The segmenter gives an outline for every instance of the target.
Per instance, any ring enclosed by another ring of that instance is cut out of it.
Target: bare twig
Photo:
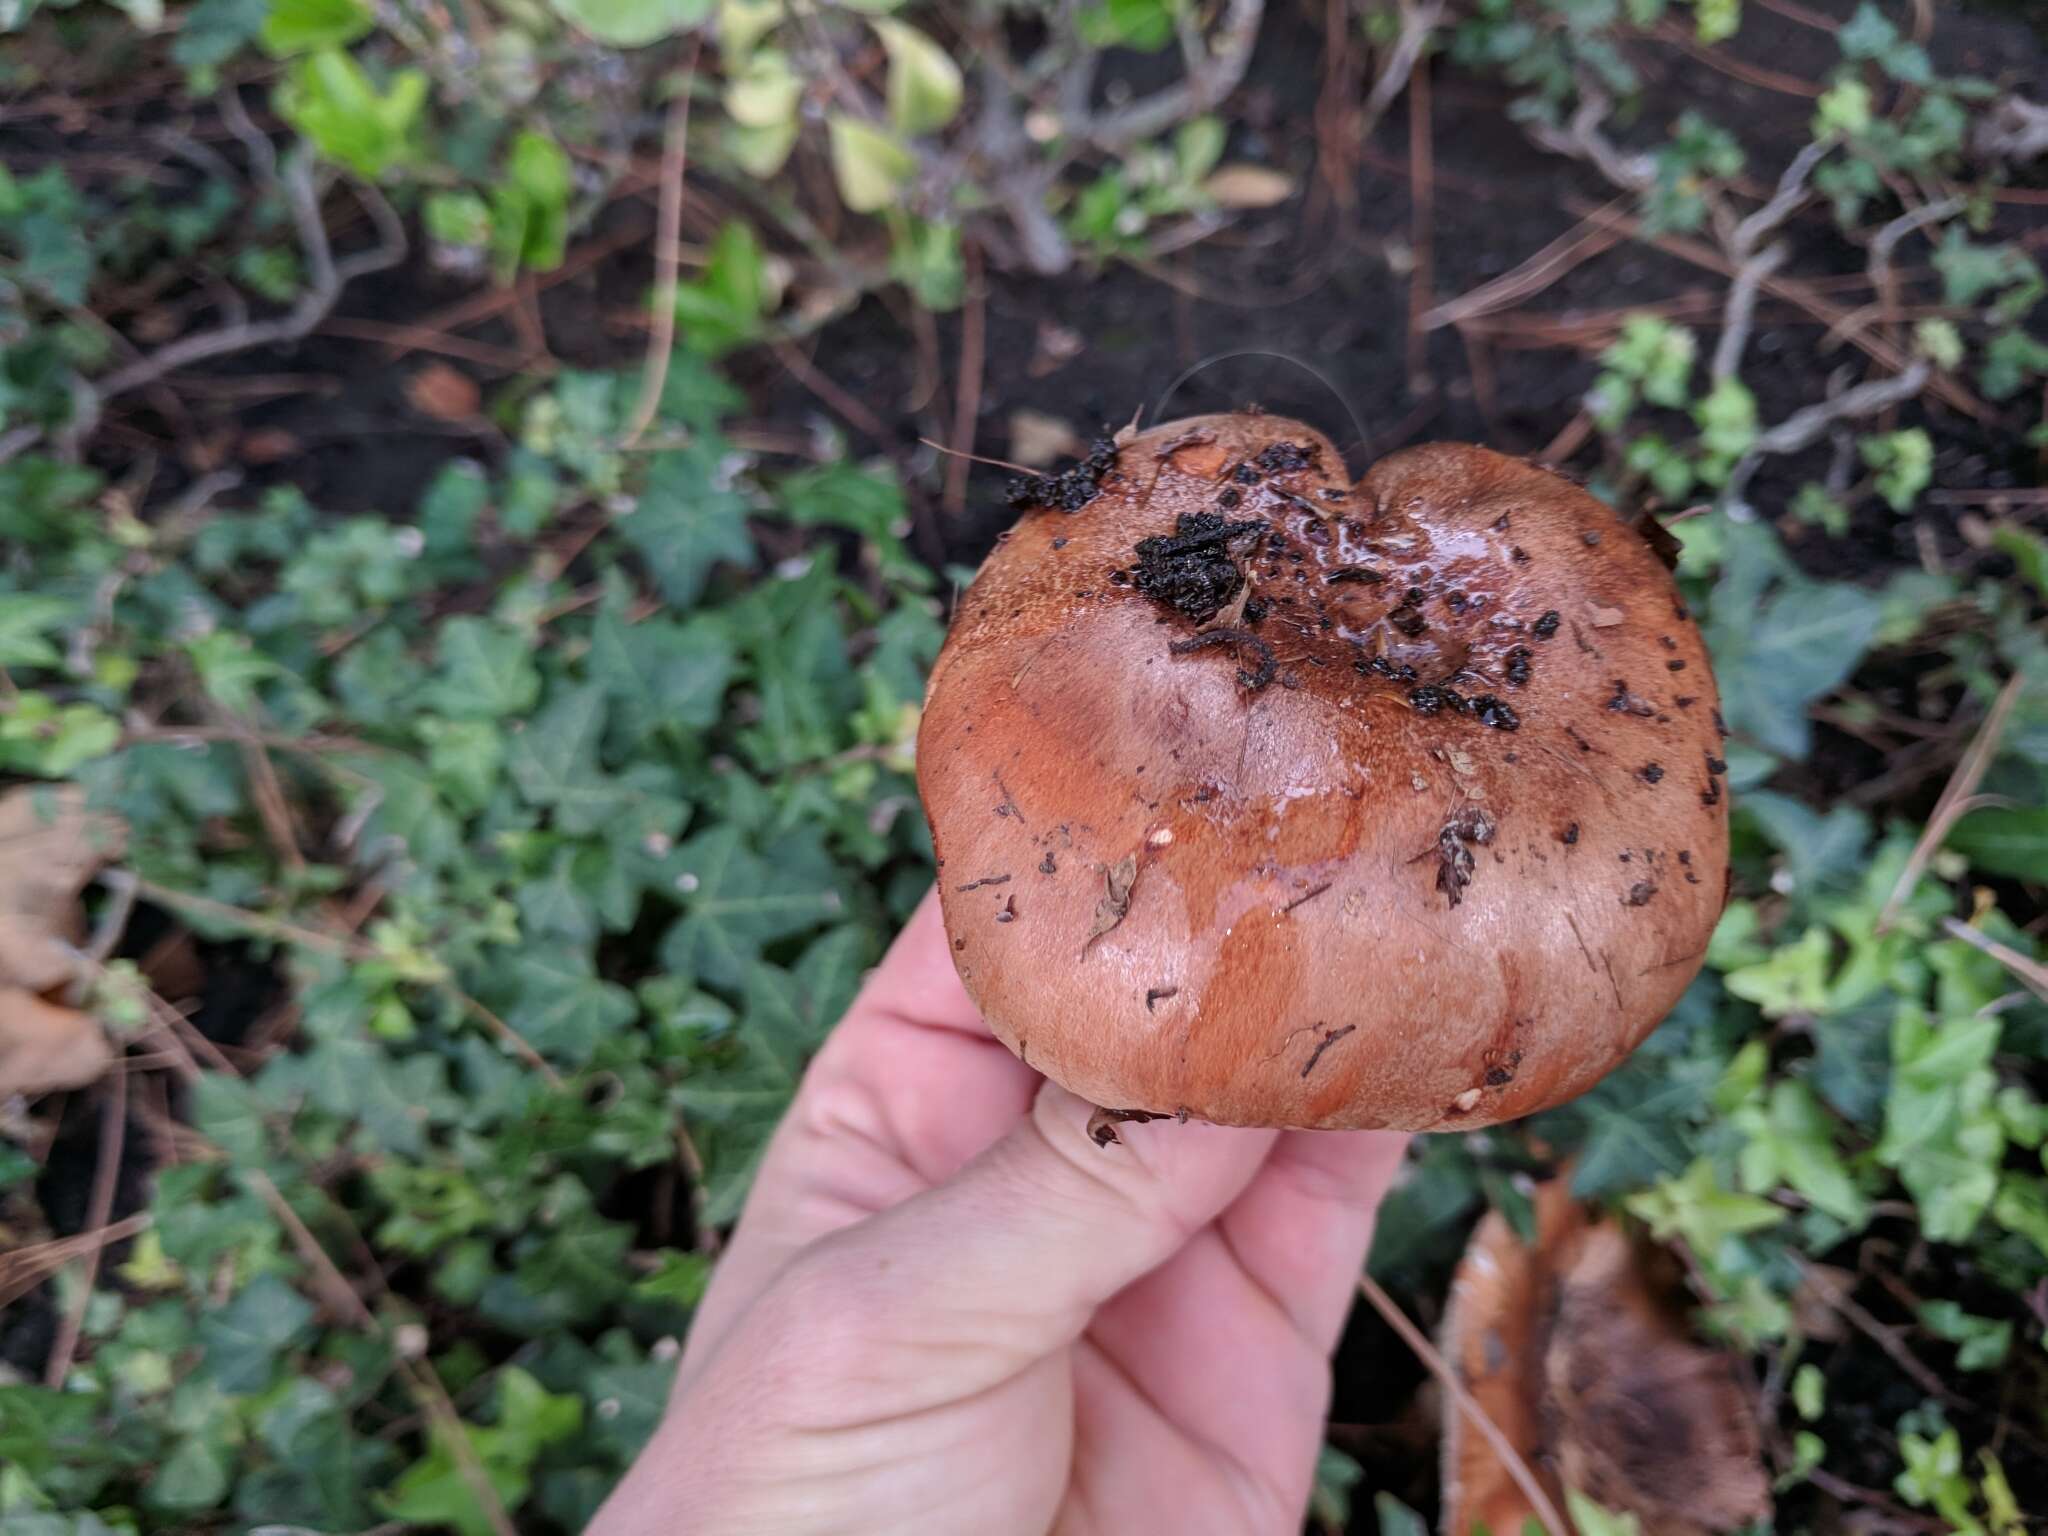
[[[969,469],[975,438],[985,371],[986,297],[982,287],[980,249],[970,242],[964,246],[967,290],[962,312],[961,334],[952,429],[953,456],[948,461],[944,478],[942,505],[948,515],[956,517],[964,510]]]
[[[1365,103],[1361,120],[1353,131],[1356,138],[1361,140],[1369,136],[1415,73],[1429,39],[1444,16],[1444,3],[1416,4],[1409,0],[1402,0],[1400,29],[1380,69]]]
[[[1952,1406],[1961,1401],[1924,1362],[1920,1361],[1900,1340],[1895,1329],[1885,1326],[1850,1295],[1845,1287],[1823,1268],[1795,1255],[1795,1261],[1803,1276],[1819,1292],[1826,1303],[1879,1346],[1924,1393]]]
[[[2033,102],[2016,93],[2002,99],[1978,122],[1973,139],[1973,147],[1979,155],[2017,161],[2027,161],[2048,152],[2048,106]]]
[[[153,1214],[140,1210],[108,1225],[69,1237],[16,1248],[0,1256],[0,1308],[5,1308],[40,1283],[46,1276],[83,1255],[133,1236],[153,1222]],[[139,1058],[129,1057],[131,1063]]]
[[[380,192],[363,184],[356,189],[378,230],[380,242],[375,248],[337,261],[332,256],[309,163],[301,157],[284,170],[279,181],[287,193],[311,282],[289,312],[274,319],[240,324],[190,336],[171,343],[94,383],[94,392],[101,403],[137,390],[191,364],[215,357],[300,340],[327,316],[349,282],[394,266],[403,260],[409,247],[402,223]]]
[[[1076,126],[1084,137],[1105,151],[1120,152],[1188,118],[1213,109],[1236,89],[1248,67],[1263,16],[1265,0],[1229,0],[1213,48],[1193,63],[1184,79],[1105,116]]]
[[[1746,486],[1765,457],[1797,453],[1823,438],[1836,422],[1870,416],[1918,396],[1931,375],[1931,364],[1920,358],[1894,378],[1863,383],[1828,401],[1805,407],[1758,435],[1732,470],[1722,494],[1724,506],[1741,507]]]
[[[658,205],[655,250],[656,281],[653,299],[653,323],[645,353],[638,402],[620,446],[630,448],[636,444],[656,415],[668,376],[674,341],[680,263],[679,244],[687,165],[687,134],[699,46],[694,43],[668,114]]]
[[[1971,925],[1949,915],[1943,919],[1942,927],[1951,937],[1961,940],[2001,963],[2024,985],[2044,1002],[2048,1002],[2048,967],[1990,937]]]
[[[1434,154],[1432,102],[1428,67],[1414,68],[1414,58],[1409,59],[1409,128],[1412,268],[1409,276],[1407,358],[1408,387],[1412,396],[1426,394],[1432,386],[1428,373],[1428,334],[1422,318],[1433,306],[1434,278]],[[1432,11],[1421,36],[1425,36],[1440,11]],[[1404,38],[1414,12],[1404,18]],[[1414,52],[1419,57],[1419,39]]]
[[[1590,81],[1580,81],[1580,102],[1565,128],[1539,122],[1528,124],[1526,131],[1531,140],[1545,149],[1590,163],[1613,184],[1631,192],[1644,192],[1655,180],[1655,161],[1648,153],[1623,153],[1600,129],[1611,110],[1611,99]]]
[[[1760,288],[1790,256],[1790,247],[1783,242],[1778,242],[1742,262],[1735,275],[1724,305],[1722,328],[1711,364],[1711,377],[1719,383],[1736,377],[1754,325],[1756,302]]]
[[[1488,1444],[1551,1536],[1569,1536],[1574,1528],[1565,1522],[1525,1459],[1468,1390],[1456,1372],[1370,1274],[1362,1274],[1358,1288],[1372,1306],[1434,1376],[1471,1425]]]
[[[116,1070],[108,1075],[103,1088],[95,1176],[90,1198],[86,1230],[90,1233],[103,1232],[109,1227],[125,1140],[127,1113],[127,1073]],[[78,1295],[61,1320],[45,1369],[45,1385],[56,1390],[64,1387],[72,1365],[106,1244],[95,1243],[86,1250]]]
[[[1809,196],[1808,181],[1813,171],[1838,142],[1834,135],[1828,135],[1806,144],[1785,167],[1771,199],[1736,225],[1732,246],[1739,259],[1747,257],[1806,202]]]
[[[1753,326],[1757,296],[1763,284],[1789,259],[1790,249],[1781,242],[1759,250],[1759,246],[1804,205],[1810,195],[1809,180],[1815,168],[1836,145],[1837,139],[1832,134],[1805,145],[1787,164],[1770,199],[1735,226],[1725,245],[1735,270],[1724,306],[1722,330],[1711,365],[1711,376],[1717,383],[1736,378]]]
[[[2001,689],[1978,732],[1944,789],[1876,921],[1874,931],[1881,936],[1889,931],[1935,851],[1941,846],[1954,822],[1971,808],[1976,788],[1992,761],[2006,723],[2023,690],[2024,676],[2016,672]]]
[[[1598,218],[1586,219],[1509,271],[1427,311],[1420,320],[1428,328],[1435,329],[1487,315],[1534,297],[1586,262],[1612,248],[1625,237],[1620,231],[1601,227]],[[1621,204],[1611,202],[1601,212],[1621,212]]]

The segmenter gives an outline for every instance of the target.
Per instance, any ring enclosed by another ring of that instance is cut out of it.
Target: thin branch
[[[1897,245],[1910,233],[1959,214],[1967,207],[1967,200],[1959,194],[1935,201],[1891,220],[1873,236],[1869,246],[1867,268],[1874,286],[1881,291],[1884,285],[1879,273],[1887,269]]]
[[[667,382],[674,342],[680,267],[680,235],[687,165],[687,132],[700,44],[694,43],[668,116],[659,193],[655,250],[656,280],[653,302],[653,323],[645,355],[638,401],[620,447],[634,447],[655,417]]]
[[[941,504],[949,516],[958,517],[963,511],[985,373],[986,297],[982,284],[980,248],[970,242],[965,247],[967,290],[963,311],[952,432],[953,457],[947,463]]]
[[[350,281],[397,265],[406,256],[408,244],[402,224],[382,195],[366,185],[357,190],[379,231],[379,246],[335,262],[320,216],[317,193],[307,163],[301,159],[285,172],[280,182],[288,192],[312,283],[288,313],[272,320],[242,323],[190,336],[169,344],[96,382],[92,387],[97,405],[147,386],[180,369],[210,358],[301,340],[327,316]],[[75,436],[91,429],[89,421]]]
[[[1102,118],[1076,125],[1081,135],[1106,152],[1120,152],[1222,102],[1241,83],[1254,49],[1264,12],[1264,0],[1229,0],[1214,48],[1178,82]]]
[[[1718,383],[1736,377],[1754,325],[1757,298],[1762,285],[1790,258],[1790,247],[1783,242],[1778,242],[1742,262],[1734,277],[1724,307],[1722,328],[1711,363],[1711,377]]]
[[[1978,123],[1972,145],[1979,155],[2016,161],[2027,161],[2048,152],[2048,105],[2035,103],[2016,93],[2002,99]]]
[[[1599,256],[1625,238],[1623,232],[1601,226],[1600,217],[1589,217],[1509,271],[1427,311],[1421,318],[1423,326],[1433,330],[1493,313],[1541,293],[1587,261]],[[1607,204],[1601,211],[1601,216],[1622,211],[1620,202]]]
[[[1951,776],[1884,905],[1873,929],[1879,935],[1887,934],[1935,851],[1941,846],[1953,824],[1970,808],[1978,785],[1991,762],[2011,712],[2023,690],[2024,675],[2016,672],[2001,690],[1971,744]]]
[[[1837,422],[1871,416],[1916,397],[1926,385],[1932,370],[1926,359],[1919,359],[1894,378],[1863,383],[1826,402],[1804,407],[1758,436],[1732,470],[1722,494],[1723,504],[1732,508],[1742,506],[1747,484],[1765,457],[1798,453],[1824,437]]]
[[[1525,129],[1530,139],[1544,149],[1590,163],[1615,185],[1631,192],[1644,193],[1655,181],[1655,160],[1647,153],[1624,153],[1600,131],[1612,107],[1609,97],[1596,86],[1584,81],[1580,82],[1581,100],[1566,128],[1534,121]]]
[[[100,1112],[97,1162],[85,1230],[92,1233],[104,1232],[110,1225],[121,1160],[124,1152],[127,1115],[127,1073],[117,1070],[108,1075]],[[62,1319],[45,1368],[44,1384],[53,1389],[62,1389],[67,1381],[98,1275],[105,1243],[94,1243],[85,1254],[78,1295]]]
[[[1439,1382],[1469,1423],[1487,1443],[1551,1536],[1569,1536],[1574,1529],[1563,1519],[1526,1460],[1467,1389],[1457,1373],[1370,1274],[1362,1274],[1358,1283],[1361,1293]]]
[[[1782,172],[1773,196],[1762,206],[1739,223],[1734,231],[1733,246],[1739,257],[1747,257],[1773,232],[1804,205],[1810,195],[1808,180],[1820,161],[1837,146],[1838,139],[1832,133],[1805,145]]]
[[[1360,141],[1368,137],[1414,74],[1430,37],[1444,17],[1443,2],[1419,6],[1403,0],[1400,29],[1368,96],[1359,122],[1351,132]]]
[[[1943,918],[1942,928],[1951,936],[1968,944],[2001,963],[2039,999],[2048,1003],[2048,967],[1988,936],[1978,929],[1952,916]]]

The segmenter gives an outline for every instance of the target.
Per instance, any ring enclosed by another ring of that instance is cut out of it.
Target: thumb
[[[828,1288],[846,1317],[857,1318],[864,1375],[872,1386],[876,1366],[903,1370],[916,1397],[944,1402],[993,1385],[1080,1336],[1098,1306],[1165,1261],[1235,1200],[1255,1176],[1277,1139],[1274,1131],[1170,1123],[1126,1128],[1117,1143],[1099,1147],[1090,1136],[1092,1105],[1047,1082],[1015,1128],[945,1183],[818,1242],[784,1274],[812,1298]]]

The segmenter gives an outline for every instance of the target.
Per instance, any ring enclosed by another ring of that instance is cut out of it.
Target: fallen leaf
[[[43,784],[18,787],[0,796],[0,984],[45,993],[74,979],[74,941],[82,926],[75,899],[102,864],[119,855],[126,831],[113,816],[87,811],[83,791],[76,786]]]
[[[1117,864],[1104,870],[1105,895],[1099,900],[1094,919],[1094,925],[1084,942],[1084,950],[1097,938],[1116,927],[1127,914],[1137,871],[1137,862],[1135,854],[1126,854]]]
[[[1027,376],[1036,379],[1050,374],[1080,354],[1085,348],[1085,341],[1077,331],[1050,321],[1041,321],[1037,329],[1035,352],[1026,366]]]
[[[1285,201],[1295,190],[1295,181],[1285,173],[1269,167],[1246,163],[1231,163],[1218,168],[1203,183],[1203,191],[1222,208],[1250,210],[1268,208]]]
[[[1069,424],[1055,417],[1029,409],[1017,409],[1010,414],[1009,425],[1010,459],[1029,468],[1043,468],[1064,460],[1086,457],[1086,445]]]
[[[272,427],[253,430],[242,436],[237,447],[237,455],[241,462],[251,465],[275,463],[295,456],[301,450],[301,442],[295,434],[284,428]]]
[[[87,1014],[48,1001],[20,987],[0,987],[0,1099],[81,1087],[97,1080],[110,1064],[113,1054],[99,1025]]]
[[[1561,1509],[1567,1486],[1662,1536],[1705,1536],[1768,1517],[1771,1506],[1756,1420],[1727,1355],[1694,1342],[1685,1324],[1667,1254],[1638,1246],[1614,1221],[1591,1222],[1560,1176],[1535,1192],[1536,1242],[1525,1246],[1498,1211],[1481,1220],[1454,1280],[1441,1348],[1453,1369]],[[1495,1531],[1517,1531],[1537,1515],[1489,1445],[1447,1400],[1444,1427],[1444,1533],[1462,1536],[1478,1522]]]
[[[404,388],[407,400],[415,410],[428,417],[443,421],[462,421],[474,416],[480,405],[480,388],[474,380],[446,363],[430,361],[407,378]]]

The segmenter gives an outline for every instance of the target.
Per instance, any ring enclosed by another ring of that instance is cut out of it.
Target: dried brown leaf
[[[114,1055],[97,1023],[88,1014],[50,1002],[20,987],[0,986],[0,1099],[86,1086],[101,1076]]]
[[[1032,468],[1043,468],[1064,460],[1084,457],[1087,451],[1085,443],[1068,423],[1056,417],[1034,410],[1021,408],[1012,412],[1009,419],[1009,457],[1017,463]]]
[[[45,993],[73,979],[80,918],[76,903],[79,892],[105,862],[119,855],[125,832],[116,818],[87,810],[83,791],[72,785],[28,785],[0,794],[0,984]]]
[[[407,378],[404,388],[408,403],[421,414],[440,421],[462,421],[474,416],[480,405],[480,388],[472,378],[446,363],[430,361]]]
[[[1115,928],[1127,914],[1137,871],[1137,862],[1135,854],[1126,854],[1117,864],[1104,870],[1105,894],[1098,903],[1094,918],[1094,924],[1084,943],[1084,949],[1097,938]]]
[[[1203,189],[1212,200],[1224,208],[1250,210],[1268,208],[1283,202],[1295,192],[1295,180],[1283,172],[1269,167],[1246,163],[1230,163],[1219,168],[1203,182]]]
[[[1561,1177],[1536,1192],[1537,1242],[1526,1246],[1497,1212],[1483,1219],[1459,1268],[1443,1348],[1464,1383],[1556,1498],[1567,1484],[1662,1536],[1705,1536],[1767,1516],[1771,1502],[1754,1412],[1726,1354],[1695,1343],[1678,1308],[1667,1255],[1637,1246],[1615,1222],[1589,1223]],[[1444,1532],[1462,1534],[1478,1521],[1497,1531],[1518,1531],[1534,1513],[1491,1449],[1449,1412],[1445,1421]]]

